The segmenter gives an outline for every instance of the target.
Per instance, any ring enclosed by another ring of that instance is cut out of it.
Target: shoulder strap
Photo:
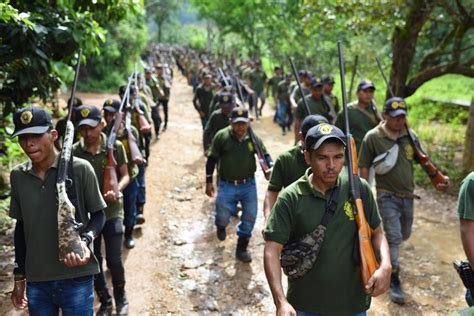
[[[66,180],[66,192],[69,199],[75,208],[75,215],[76,221],[80,223],[84,223],[84,218],[82,217],[82,213],[80,210],[80,205],[78,199],[77,191],[77,187],[75,181],[73,163],[73,157],[74,157],[71,153],[71,158],[69,161],[68,172]]]
[[[325,212],[321,221],[320,225],[327,227],[327,226],[335,213],[335,212],[337,208],[337,202],[340,189],[338,185],[337,187],[333,188],[330,195],[329,199],[326,202],[325,208]]]

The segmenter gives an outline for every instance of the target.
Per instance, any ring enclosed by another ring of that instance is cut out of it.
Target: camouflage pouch
[[[280,258],[280,263],[284,273],[285,273],[290,281],[301,277],[307,273],[313,266],[317,259],[324,240],[326,228],[334,214],[337,207],[337,197],[340,189],[337,187],[332,190],[330,197],[327,201],[324,215],[320,223],[315,230],[304,235],[298,240],[289,242],[283,247]]]

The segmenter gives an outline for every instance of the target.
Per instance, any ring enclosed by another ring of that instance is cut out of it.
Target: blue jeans
[[[27,282],[26,294],[28,299],[28,308],[30,316],[45,316],[58,315],[60,308],[65,316],[73,315],[82,316],[93,315],[93,304],[94,300],[93,287],[93,276],[86,276],[77,278],[51,281],[35,282]]]
[[[386,192],[377,192],[377,201],[383,222],[386,237],[389,245],[390,251],[391,263],[393,268],[399,268],[399,248],[402,241],[406,240],[411,236],[414,212],[414,207],[413,198],[402,198],[394,195],[394,194]]]
[[[124,218],[123,223],[125,227],[133,229],[136,223],[136,208],[138,193],[138,182],[135,177],[126,187],[123,191],[124,214]]]
[[[307,312],[297,311],[297,315],[300,316],[320,316],[320,314],[319,313],[315,313]],[[363,311],[365,312],[362,312],[354,314],[354,316],[367,316],[367,311]]]
[[[237,229],[237,235],[241,237],[251,237],[253,228],[255,223],[258,209],[256,184],[255,179],[252,179],[247,182],[242,184],[236,185],[222,181],[219,181],[216,201],[215,218],[215,225],[219,227],[226,227],[229,223],[231,216],[237,214],[237,204],[240,200],[242,208],[241,222]]]
[[[138,166],[139,168],[139,172],[136,178],[138,185],[137,205],[137,206],[146,204],[146,197],[145,178],[145,171],[146,167],[145,164],[142,164]]]
[[[202,117],[200,118],[201,120],[202,126],[203,130],[204,130],[208,120],[208,117]]]

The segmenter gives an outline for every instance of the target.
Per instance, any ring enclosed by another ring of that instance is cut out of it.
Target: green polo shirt
[[[290,84],[288,92],[291,95],[294,91],[294,99],[297,104],[301,99],[301,94],[300,92],[296,81],[294,81]],[[310,90],[308,89],[302,84],[302,85],[303,94],[306,96],[311,95]]]
[[[123,129],[122,132],[117,138],[122,144],[126,154],[128,162],[127,164],[128,168],[128,172],[130,177],[130,182],[138,175],[139,171],[138,164],[134,163],[132,158],[131,155],[128,139],[128,135],[125,129]],[[134,136],[138,147],[139,139],[139,133],[137,129],[132,125],[131,128],[132,135]]]
[[[203,134],[203,140],[204,150],[208,150],[210,146],[213,139],[217,132],[226,127],[229,126],[229,117],[224,115],[220,108],[211,114],[207,123],[206,124]]]
[[[290,84],[288,84],[284,81],[283,81],[279,83],[277,88],[276,91],[278,94],[278,99],[282,102],[286,104],[290,104],[289,97],[289,90]]]
[[[247,179],[253,177],[256,170],[255,151],[251,138],[248,134],[244,137],[243,141],[239,142],[233,135],[231,126],[228,127],[221,130],[214,136],[210,149],[209,156],[218,160],[218,173],[221,178],[229,181]],[[268,154],[266,149],[263,143],[259,137],[255,135],[257,141],[265,154]]]
[[[159,77],[157,78],[159,85],[163,91],[164,92],[164,96],[159,97],[159,100],[169,100],[170,96],[170,88],[166,86],[166,82],[164,77]]]
[[[294,308],[301,311],[317,313],[323,315],[352,315],[367,310],[370,306],[371,299],[363,290],[360,267],[354,263],[353,255],[354,247],[357,241],[357,229],[351,205],[348,201],[349,184],[347,176],[339,176],[337,184],[340,188],[336,212],[327,226],[324,242],[320,251],[318,259],[312,268],[302,277],[295,280],[288,280],[288,286],[287,299]],[[314,189],[308,177],[312,169],[308,169],[306,174],[281,192],[271,212],[264,233],[265,239],[284,244],[291,240],[296,240],[315,229],[320,223],[325,210],[326,201],[329,197],[329,193],[323,194]],[[367,193],[366,209],[364,211],[369,225],[374,229],[378,227],[381,221],[376,202],[366,181],[362,180],[363,188]]]
[[[390,149],[395,143],[399,143],[399,155],[396,163],[392,170],[384,175],[375,175],[377,190],[391,192],[402,197],[413,197],[414,187],[413,162],[414,156],[414,152],[405,128],[396,142],[387,136],[381,123],[373,129],[369,131],[363,139],[358,159],[359,167],[370,168],[374,158]]]
[[[356,102],[348,105],[348,114],[349,118],[350,132],[354,139],[356,144],[357,152],[359,152],[362,141],[366,133],[378,125],[379,121],[375,113],[371,107],[364,109],[357,107]],[[345,133],[345,115],[342,109],[338,114],[335,124],[338,127]]]
[[[284,152],[277,158],[273,167],[271,175],[268,186],[268,190],[275,192],[278,192],[282,190],[282,188],[287,187],[302,176],[303,176],[308,167],[304,157],[303,151],[300,145],[297,145],[289,150]]]
[[[98,263],[91,250],[91,258],[87,265],[69,268],[59,261],[58,228],[57,216],[58,212],[56,184],[58,158],[47,171],[43,180],[37,177],[30,161],[15,167],[10,173],[11,188],[10,217],[14,218],[23,222],[26,245],[26,254],[25,269],[27,280],[33,282],[49,281],[74,278],[99,273]],[[100,193],[96,177],[94,175],[94,170],[88,162],[82,159],[74,158],[73,165],[78,204],[80,208],[81,217],[84,221],[84,228],[88,223],[88,214],[105,209],[106,205]]]
[[[155,102],[158,100],[159,94],[157,90],[157,86],[156,88],[155,83],[152,79],[146,79],[146,85],[150,88],[152,95],[154,103]]]
[[[267,80],[267,76],[263,70],[258,71],[254,70],[249,73],[248,78],[250,82],[252,91],[253,89],[255,93],[260,93],[265,90],[264,89],[265,84]]]
[[[458,198],[458,205],[457,209],[459,218],[463,219],[474,220],[474,172],[471,172],[462,182]]]
[[[106,142],[107,144],[107,136],[102,133],[102,143],[97,153],[96,154],[92,154],[84,149],[84,140],[82,139],[73,145],[73,152],[74,156],[87,160],[92,165],[98,181],[100,189],[103,194],[103,182],[104,168],[106,163],[107,153]],[[106,218],[107,220],[115,218],[123,218],[124,214],[123,203],[123,198],[121,198],[115,203],[108,203],[105,212]],[[127,164],[127,159],[124,147],[120,141],[116,140],[115,144],[114,157],[117,163],[116,169],[118,180],[120,179],[119,167],[124,164]]]
[[[193,103],[195,106],[196,110],[201,111],[205,113],[205,117],[209,117],[209,111],[214,95],[213,91],[215,86],[211,85],[207,87],[201,84],[197,87],[193,101]]]
[[[273,77],[269,79],[268,84],[271,88],[271,92],[273,96],[277,90],[279,84],[283,79],[283,77],[281,76],[273,76]]]
[[[314,99],[311,94],[305,96],[306,101],[308,105],[310,111],[312,115],[316,114],[317,115],[321,115],[327,117],[329,113],[328,109],[323,102],[323,99],[317,100]],[[297,108],[295,114],[295,118],[301,121],[303,121],[306,116],[308,116],[308,113],[306,108],[303,102],[303,100],[299,100],[297,104]]]

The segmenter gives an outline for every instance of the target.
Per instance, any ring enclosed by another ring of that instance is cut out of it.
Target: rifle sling
[[[329,199],[326,202],[325,208],[325,212],[322,218],[320,225],[322,225],[327,228],[327,226],[335,213],[335,212],[337,208],[337,201],[339,193],[339,186],[332,188]]]
[[[83,218],[82,213],[80,210],[80,205],[78,199],[77,191],[77,187],[75,181],[73,163],[73,156],[71,153],[71,157],[69,161],[68,172],[66,179],[66,192],[69,199],[75,208],[75,218],[78,223],[85,223]]]

